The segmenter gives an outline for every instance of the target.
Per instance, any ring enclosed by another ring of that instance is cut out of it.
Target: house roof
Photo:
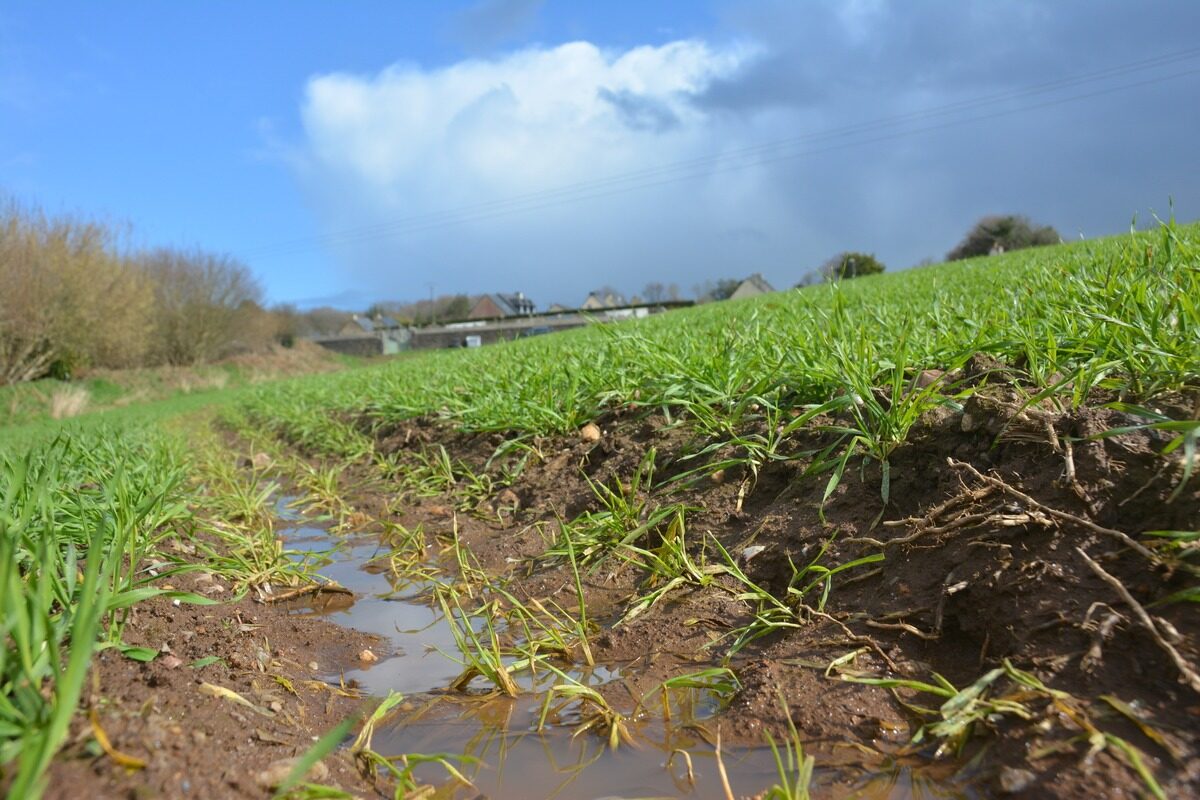
[[[505,316],[514,316],[532,313],[534,309],[534,303],[522,293],[518,292],[513,294],[493,293],[487,295],[501,310]]]
[[[618,293],[611,292],[607,292],[602,295],[594,291],[589,293],[581,307],[589,309],[602,308],[615,308],[627,306],[624,296]]]
[[[755,273],[744,279],[738,287],[738,291],[744,288],[756,290],[759,293],[770,293],[775,291],[773,287],[767,282],[760,273]]]

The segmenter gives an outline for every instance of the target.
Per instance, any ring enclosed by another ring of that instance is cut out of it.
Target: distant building
[[[312,340],[327,349],[347,354],[361,356],[384,355],[392,355],[411,347],[411,331],[407,328],[403,327],[394,319],[388,316],[378,314],[373,317],[355,314],[340,328],[336,335],[316,337]]]
[[[534,303],[521,292],[511,294],[494,293],[482,295],[476,302],[467,315],[467,319],[492,319],[519,316],[527,316],[533,314],[535,309]]]
[[[760,273],[755,273],[742,281],[734,291],[730,295],[729,299],[739,299],[751,297],[774,292],[774,288],[766,281]]]
[[[600,310],[610,308],[615,308],[624,307],[628,305],[623,295],[612,292],[607,292],[601,295],[595,292],[590,292],[580,308],[584,310]]]
[[[354,313],[351,321],[346,322],[338,331],[338,335],[343,336],[352,336],[356,335],[369,334],[374,332],[374,326],[370,319]]]
[[[353,314],[352,319],[343,325],[337,334],[341,336],[352,336],[368,334],[380,334],[385,331],[394,331],[401,327],[399,323],[390,317],[376,314],[373,318],[363,315]]]

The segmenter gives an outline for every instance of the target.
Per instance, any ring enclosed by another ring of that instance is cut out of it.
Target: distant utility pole
[[[429,290],[429,324],[432,325],[435,323],[435,311],[434,296],[435,284],[431,282],[428,284]]]

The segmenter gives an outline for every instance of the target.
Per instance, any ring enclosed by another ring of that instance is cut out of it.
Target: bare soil
[[[898,700],[936,709],[941,700],[825,677],[824,664],[864,647],[851,666],[856,673],[930,681],[937,672],[961,690],[1006,660],[1068,696],[1027,698],[1031,720],[1005,715],[978,724],[959,759],[963,784],[983,796],[1137,797],[1148,791],[1126,755],[1114,746],[1089,754],[1088,735],[1099,729],[1134,745],[1169,797],[1200,796],[1200,696],[1161,643],[1165,640],[1194,672],[1200,664],[1200,620],[1189,602],[1152,606],[1154,601],[1195,583],[1168,555],[1136,553],[1122,534],[1194,530],[1200,520],[1200,481],[1194,480],[1172,499],[1183,469],[1158,455],[1170,437],[1147,429],[1101,439],[1088,437],[1141,421],[1095,403],[1075,411],[1059,411],[1048,403],[1027,407],[1015,386],[993,386],[971,398],[962,412],[943,408],[921,420],[891,457],[890,502],[883,505],[879,464],[854,461],[820,515],[826,476],[800,478],[806,459],[770,463],[755,476],[731,469],[674,492],[662,482],[702,463],[687,457],[709,444],[639,409],[623,409],[597,420],[601,437],[572,436],[534,442],[544,458],[532,459],[504,501],[484,505],[479,515],[457,514],[460,535],[486,568],[512,576],[519,593],[574,604],[569,574],[560,566],[532,563],[559,520],[600,506],[587,482],[629,481],[649,448],[657,449],[654,500],[692,505],[687,527],[694,555],[708,533],[718,538],[756,583],[782,595],[795,565],[807,564],[828,544],[820,563],[833,566],[883,550],[887,560],[836,576],[824,613],[809,613],[804,626],[752,643],[732,661],[744,687],[720,718],[726,736],[748,744],[786,732],[779,693],[814,752],[830,753],[847,744],[894,752],[925,722]],[[633,662],[626,684],[610,698],[620,705],[680,671],[680,659],[702,665],[719,663],[730,629],[750,621],[749,609],[724,589],[682,590],[631,622],[613,627],[645,577],[632,568],[607,564],[587,577],[589,614],[607,624],[592,644],[601,661]],[[504,436],[459,434],[420,420],[373,430],[384,453],[441,443],[455,457],[481,470]],[[452,501],[439,498],[410,507],[408,523],[423,520],[435,529]],[[1154,616],[1154,636],[1122,595],[1088,562],[1089,558]],[[1197,396],[1168,399],[1176,417],[1196,414]],[[819,449],[830,440],[815,433],[792,444],[792,454]],[[1136,721],[1118,712],[1105,695],[1135,711]],[[936,743],[912,751],[932,756]]]
[[[312,618],[290,615],[285,608],[255,603],[248,599],[213,606],[179,605],[158,597],[139,605],[125,630],[125,643],[161,649],[160,657],[142,664],[109,649],[95,657],[90,687],[68,743],[51,768],[46,798],[202,798],[267,797],[271,765],[305,752],[319,736],[357,712],[367,701],[337,687],[339,671],[356,662],[363,649],[386,656],[386,644],[374,638]],[[364,793],[371,791],[347,758],[337,753],[324,759],[325,783]],[[91,712],[115,749],[146,764],[143,769],[128,769],[95,747]],[[185,575],[176,580],[177,588],[221,595],[219,581]],[[236,692],[253,708],[214,693],[213,685]],[[221,660],[201,666],[194,663],[215,656]]]

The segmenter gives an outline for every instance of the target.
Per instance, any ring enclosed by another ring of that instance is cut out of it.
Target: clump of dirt
[[[694,560],[718,564],[713,539],[721,543],[753,582],[785,598],[797,569],[814,562],[830,568],[882,552],[884,559],[834,576],[824,604],[820,585],[791,600],[795,625],[752,642],[731,660],[743,687],[720,718],[727,735],[751,744],[786,731],[781,694],[800,732],[821,751],[845,744],[895,750],[924,724],[938,721],[943,697],[852,682],[870,676],[933,682],[936,673],[961,690],[992,674],[981,696],[1010,698],[1020,709],[981,714],[960,738],[963,777],[977,792],[1058,797],[1139,795],[1148,789],[1138,770],[1153,774],[1169,797],[1199,794],[1200,622],[1187,602],[1155,603],[1195,584],[1194,568],[1153,531],[1193,531],[1200,516],[1200,480],[1179,487],[1182,465],[1160,455],[1172,435],[1146,428],[1099,436],[1142,421],[1096,404],[1064,412],[1048,401],[1030,404],[998,364],[972,361],[963,374],[982,386],[961,408],[945,406],[924,416],[890,457],[888,501],[882,499],[883,472],[879,462],[852,460],[833,495],[823,502],[827,476],[804,476],[809,453],[833,442],[828,433],[802,431],[781,452],[793,459],[770,462],[756,472],[732,466],[689,482],[669,480],[706,463],[740,455],[733,447],[698,456],[711,443],[640,409],[616,409],[594,422],[600,432],[538,439],[503,504],[488,499],[473,514],[453,512],[459,498],[410,499],[400,513],[435,529],[453,524],[485,569],[509,575],[516,594],[573,603],[574,586],[560,563],[537,558],[557,534],[559,521],[601,507],[592,485],[628,486],[651,448],[656,451],[653,488],[638,497],[649,505],[685,504],[689,547]],[[647,591],[646,576],[627,563],[604,563],[585,575],[589,614],[605,625],[592,644],[600,661],[638,660],[632,695],[679,671],[680,659],[700,665],[720,663],[734,632],[754,617],[727,575],[702,588],[682,588],[628,623],[616,624],[632,598]],[[515,466],[512,457],[495,457],[504,435],[463,433],[424,419],[382,427],[360,419],[385,454],[438,445],[477,472]],[[928,734],[914,751],[932,755],[941,743]],[[1163,401],[1194,410],[1195,396]],[[657,547],[653,531],[640,545]]]

